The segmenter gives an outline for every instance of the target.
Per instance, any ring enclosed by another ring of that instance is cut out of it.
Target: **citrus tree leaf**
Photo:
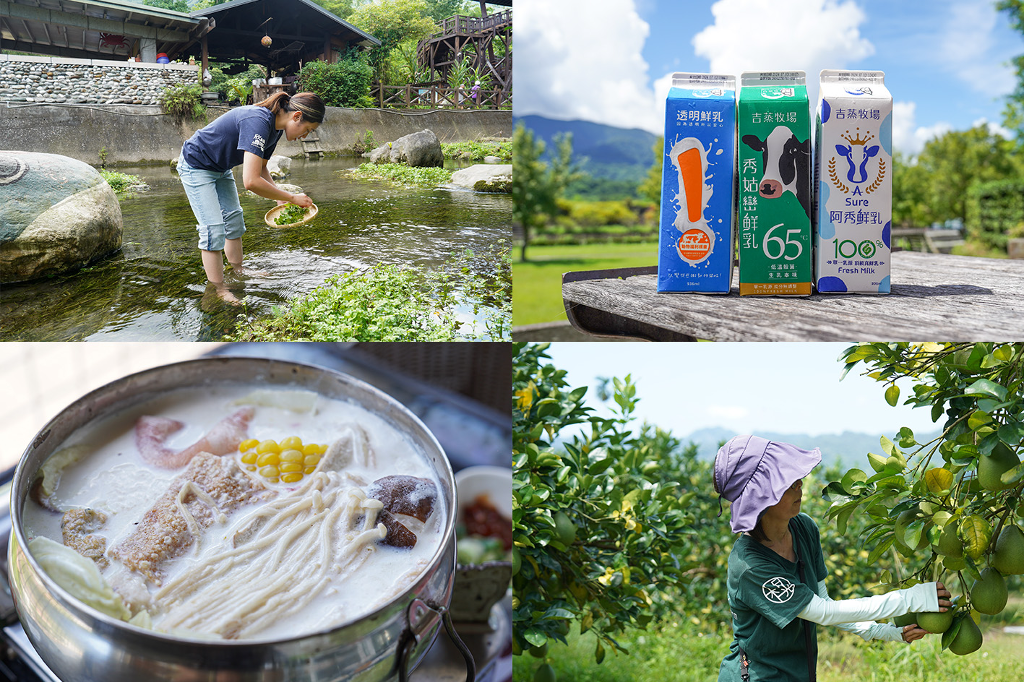
[[[891,406],[895,407],[898,403],[900,392],[900,388],[895,384],[893,384],[887,388],[885,392],[885,401]]]
[[[982,395],[996,398],[1001,401],[1006,399],[1007,393],[1006,388],[988,379],[982,378],[978,378],[965,392],[966,395]]]
[[[960,535],[964,543],[964,550],[967,555],[976,560],[983,555],[990,542],[992,530],[989,522],[979,515],[971,515],[964,519],[960,527]]]
[[[924,480],[929,491],[933,493],[945,493],[949,491],[954,481],[954,474],[945,468],[932,468],[925,473]]]

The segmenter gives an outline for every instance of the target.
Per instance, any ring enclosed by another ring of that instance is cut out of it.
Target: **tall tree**
[[[391,54],[403,41],[411,39],[423,39],[430,36],[437,27],[430,17],[426,0],[381,0],[377,2],[359,5],[351,15],[349,20],[352,24],[381,41],[381,46],[370,51],[369,60],[378,80],[383,82],[387,67],[387,62]]]
[[[934,213],[934,221],[965,217],[967,190],[973,183],[1021,176],[1023,164],[1013,142],[993,133],[984,124],[965,131],[951,131],[926,143],[924,149],[918,158],[918,165],[929,175],[927,203]]]
[[[1008,97],[1008,101],[1004,113],[1004,126],[1016,132],[1018,142],[1024,148],[1024,54],[1020,54],[1012,60],[1015,67],[1018,81],[1016,89]],[[996,5],[998,10],[1008,12],[1011,26],[1016,30],[1024,34],[1024,0],[1000,0]]]
[[[639,185],[637,189],[637,193],[640,198],[647,199],[653,202],[656,207],[660,207],[662,183],[662,177],[664,154],[664,137],[659,137],[653,147],[654,161],[645,178]]]
[[[466,14],[464,0],[425,0],[429,9],[429,15],[437,24],[441,24],[444,20],[454,15],[461,14]]]
[[[557,207],[556,201],[563,193],[567,185],[577,177],[577,170],[572,161],[572,149],[571,134],[559,135],[554,138],[556,149],[550,163],[540,160],[545,151],[545,142],[534,138],[533,132],[520,123],[513,134],[513,222],[522,226],[523,236],[521,259],[524,263],[532,229],[541,227],[556,215]]]

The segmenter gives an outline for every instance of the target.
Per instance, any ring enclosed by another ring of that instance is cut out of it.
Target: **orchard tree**
[[[545,149],[544,140],[535,140],[533,133],[521,123],[516,128],[513,135],[513,180],[512,185],[513,223],[521,225],[523,233],[521,260],[525,262],[532,229],[543,227],[557,212],[557,200],[563,193],[567,185],[580,176],[572,160],[572,135],[555,136],[556,152],[549,163],[542,160]]]
[[[1018,459],[1024,434],[1024,344],[974,343],[866,343],[848,348],[839,359],[845,363],[844,375],[862,363],[868,375],[884,385],[884,399],[894,407],[902,397],[897,381],[909,377],[914,388],[903,404],[929,409],[932,421],[943,425],[939,437],[919,443],[911,429],[904,427],[892,438],[881,438],[881,452],[868,454],[869,472],[854,467],[825,487],[824,496],[831,504],[828,514],[844,534],[853,515],[870,517],[860,539],[869,550],[868,565],[892,550],[896,568],[883,573],[882,581],[890,590],[934,579],[960,586],[957,608],[925,629],[943,633],[942,645],[961,655],[982,646],[977,613],[997,614],[1005,607],[1007,596],[1006,577],[1024,574],[1024,533],[1020,527],[1023,516],[1024,467]],[[901,570],[901,557],[914,561],[914,571]]]
[[[405,41],[417,41],[429,37],[437,28],[434,22],[429,16],[429,9],[425,0],[380,0],[377,2],[361,4],[350,14],[349,21],[358,28],[372,35],[381,41],[381,45],[370,51],[369,60],[374,69],[377,80],[384,83],[391,54]]]
[[[1016,131],[1017,141],[1020,147],[1024,148],[1024,54],[1020,54],[1012,59],[1017,79],[1016,89],[1009,95],[1006,107],[1004,111],[1004,125],[1011,130]],[[996,6],[998,10],[1006,12],[1010,21],[1010,25],[1024,37],[1024,0],[999,0]]]
[[[601,663],[608,649],[624,650],[614,637],[627,627],[645,627],[654,617],[665,592],[687,579],[678,558],[687,550],[685,536],[695,519],[685,511],[696,493],[683,490],[682,482],[659,473],[668,457],[666,440],[646,427],[633,431],[636,390],[629,377],[613,380],[615,413],[609,418],[596,417],[583,401],[588,387],[568,388],[564,372],[545,362],[547,345],[516,344],[513,371],[513,653],[545,656],[549,641],[564,642],[572,622],[579,622],[581,632],[593,632],[597,638],[595,657]],[[537,672],[539,679],[552,679],[551,667],[545,664]]]

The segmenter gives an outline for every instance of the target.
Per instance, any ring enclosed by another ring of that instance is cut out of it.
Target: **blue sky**
[[[839,382],[842,365],[836,360],[849,343],[684,343],[662,344],[636,343],[610,344],[554,343],[549,351],[554,366],[567,371],[567,380],[572,387],[596,385],[595,377],[632,377],[640,399],[637,416],[683,437],[701,428],[722,427],[744,434],[765,431],[819,435],[850,431],[892,436],[904,425],[919,433],[936,430],[927,410],[901,405],[890,407],[884,400],[884,385],[853,371]],[[910,383],[899,382],[904,397],[912,391]],[[600,404],[595,398],[587,402],[593,408]]]
[[[950,129],[964,130],[983,120],[996,128],[1002,119],[1003,97],[1015,87],[1009,59],[1024,52],[1024,37],[1010,28],[1007,14],[996,12],[994,0],[675,0],[520,0],[516,7],[516,115],[539,114],[560,119],[580,119],[659,132],[669,74],[676,71],[740,73],[745,70],[806,70],[812,98],[817,96],[817,74],[823,67],[883,70],[895,103],[894,144],[903,151],[915,155],[930,137]]]

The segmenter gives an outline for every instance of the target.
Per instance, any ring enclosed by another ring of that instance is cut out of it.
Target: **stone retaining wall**
[[[197,74],[199,67],[185,64],[171,64],[47,57],[17,56],[0,54],[0,102],[95,104],[157,104],[157,99],[164,88],[174,85],[198,83]]]

